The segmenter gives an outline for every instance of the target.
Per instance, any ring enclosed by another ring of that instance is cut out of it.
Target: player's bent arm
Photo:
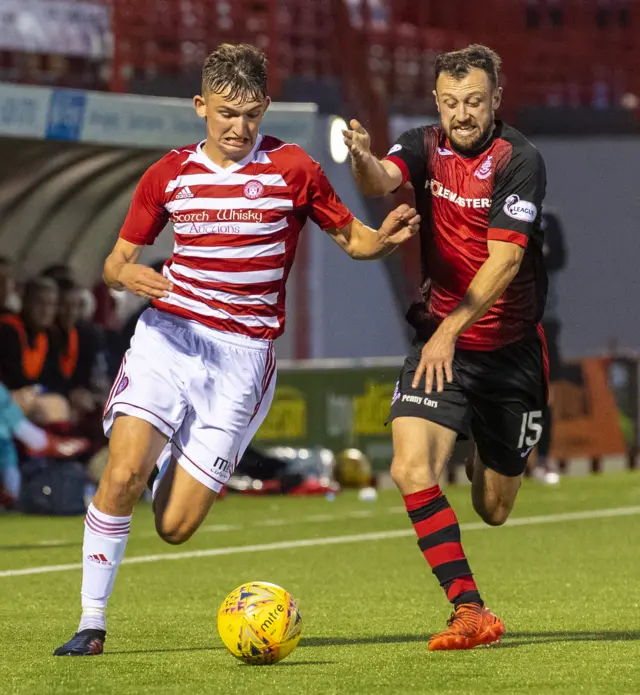
[[[105,283],[112,289],[119,291],[126,289],[136,295],[148,299],[165,298],[173,288],[172,283],[165,277],[151,268],[137,263],[142,247],[120,237],[111,253],[105,261],[103,276]]]
[[[105,261],[103,272],[103,278],[107,286],[111,289],[121,291],[126,287],[120,282],[119,277],[124,265],[136,263],[143,247],[119,237],[112,251]]]
[[[327,232],[335,242],[354,260],[375,260],[384,257],[397,248],[398,244],[385,243],[379,236],[378,232],[365,225],[355,217],[348,225],[338,229],[332,229]]]
[[[493,305],[501,296],[518,273],[525,251],[523,247],[515,243],[492,240],[488,240],[489,257],[480,268],[471,282],[463,298],[456,308],[443,320],[440,329],[457,338],[477,321],[484,316]]]
[[[415,209],[403,204],[390,213],[383,222],[379,230],[374,230],[355,218],[343,227],[328,230],[329,234],[338,245],[352,258],[356,260],[374,260],[384,257],[393,251],[417,232],[419,228],[420,218],[417,214]]]
[[[398,166],[389,160],[379,160],[372,153],[360,158],[352,158],[352,171],[359,189],[366,197],[382,197],[391,193],[400,187],[403,182],[402,172]]]

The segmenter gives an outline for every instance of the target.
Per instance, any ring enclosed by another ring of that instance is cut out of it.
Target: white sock
[[[13,435],[22,443],[34,450],[40,450],[46,447],[48,439],[45,431],[28,420],[24,417],[13,429]]]
[[[97,629],[106,630],[106,618],[105,614],[107,602],[112,592],[117,572],[124,555],[130,529],[131,516],[117,517],[102,513],[90,503],[85,519],[85,527],[83,547],[83,577],[81,594],[82,598],[82,615],[78,631],[86,629]]]

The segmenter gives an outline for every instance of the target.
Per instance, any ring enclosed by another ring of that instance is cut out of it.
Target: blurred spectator
[[[59,293],[59,302],[55,329],[54,333],[61,381],[61,391],[68,397],[71,407],[78,418],[95,411],[100,405],[101,395],[95,392],[95,382],[96,364],[101,351],[101,340],[97,329],[90,323],[82,320],[85,300],[84,289],[68,278],[63,278],[58,281]]]
[[[18,455],[13,439],[14,438],[24,445],[26,454],[32,457],[66,458],[73,457],[87,450],[90,442],[81,438],[65,438],[52,435],[29,421],[16,401],[5,387],[0,384],[0,487],[0,506],[14,507],[20,495],[21,476]]]
[[[42,277],[46,277],[52,279],[58,284],[62,281],[73,282],[75,281],[74,273],[70,266],[63,264],[51,264],[43,269],[40,274]]]
[[[15,292],[14,269],[12,261],[5,257],[0,257],[0,315],[10,312],[15,311]]]
[[[30,419],[42,425],[69,421],[70,412],[67,400],[56,392],[44,393],[51,390],[50,386],[60,383],[56,361],[56,354],[51,342],[51,328],[55,319],[58,300],[58,288],[53,280],[46,278],[36,278],[25,284],[22,312],[18,315],[7,313],[0,315],[0,382],[12,391]]]
[[[0,354],[0,378],[7,387],[12,390],[35,384],[42,384],[55,381],[55,362],[50,339],[50,331],[55,319],[58,302],[58,287],[52,279],[38,277],[28,282],[25,287],[21,315],[4,314],[0,319],[0,343],[2,347]]]
[[[560,354],[559,340],[561,324],[558,312],[558,294],[557,289],[558,273],[565,267],[567,256],[563,229],[558,214],[546,208],[542,214],[542,227],[545,235],[543,250],[544,258],[549,280],[549,287],[546,306],[542,322],[546,337],[549,361],[549,370],[550,390],[549,405],[546,410],[543,434],[539,442],[537,452],[537,461],[533,470],[534,477],[541,482],[548,484],[556,484],[560,481],[559,474],[552,467],[549,461],[549,453],[552,439],[553,427],[552,409],[553,405],[553,383],[562,378],[562,362]]]

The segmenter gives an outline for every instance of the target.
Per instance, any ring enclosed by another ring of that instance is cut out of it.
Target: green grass
[[[80,570],[0,578],[0,693],[260,693],[265,695],[398,694],[640,693],[640,517],[636,515],[464,531],[466,550],[487,604],[506,621],[508,634],[500,647],[453,653],[428,653],[425,646],[429,633],[442,629],[450,609],[411,537],[123,565],[110,606],[107,653],[94,659],[53,659],[50,652],[74,632],[78,619]],[[214,509],[205,528],[187,545],[176,549],[165,545],[154,536],[149,508],[142,504],[136,513],[127,557],[410,528],[397,493],[384,491],[376,502],[360,502],[350,493],[334,500],[282,498],[229,498]],[[268,580],[285,586],[297,599],[304,623],[302,642],[294,653],[279,665],[264,667],[243,666],[226,652],[216,632],[216,610],[227,592],[246,580]],[[0,571],[80,562],[82,519],[49,519],[0,516]],[[640,474],[627,473],[565,480],[557,491],[527,483],[521,491],[514,518],[640,505]],[[467,487],[449,488],[448,495],[462,522],[475,522]],[[54,546],[37,545],[44,540],[59,543]]]

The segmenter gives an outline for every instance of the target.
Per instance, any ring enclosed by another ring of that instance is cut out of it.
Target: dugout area
[[[13,259],[25,275],[29,275],[52,263],[67,263],[75,269],[81,282],[91,285],[100,275],[103,261],[114,242],[127,211],[135,185],[146,168],[164,154],[163,150],[110,146],[71,142],[14,138],[0,138],[0,253]]]

